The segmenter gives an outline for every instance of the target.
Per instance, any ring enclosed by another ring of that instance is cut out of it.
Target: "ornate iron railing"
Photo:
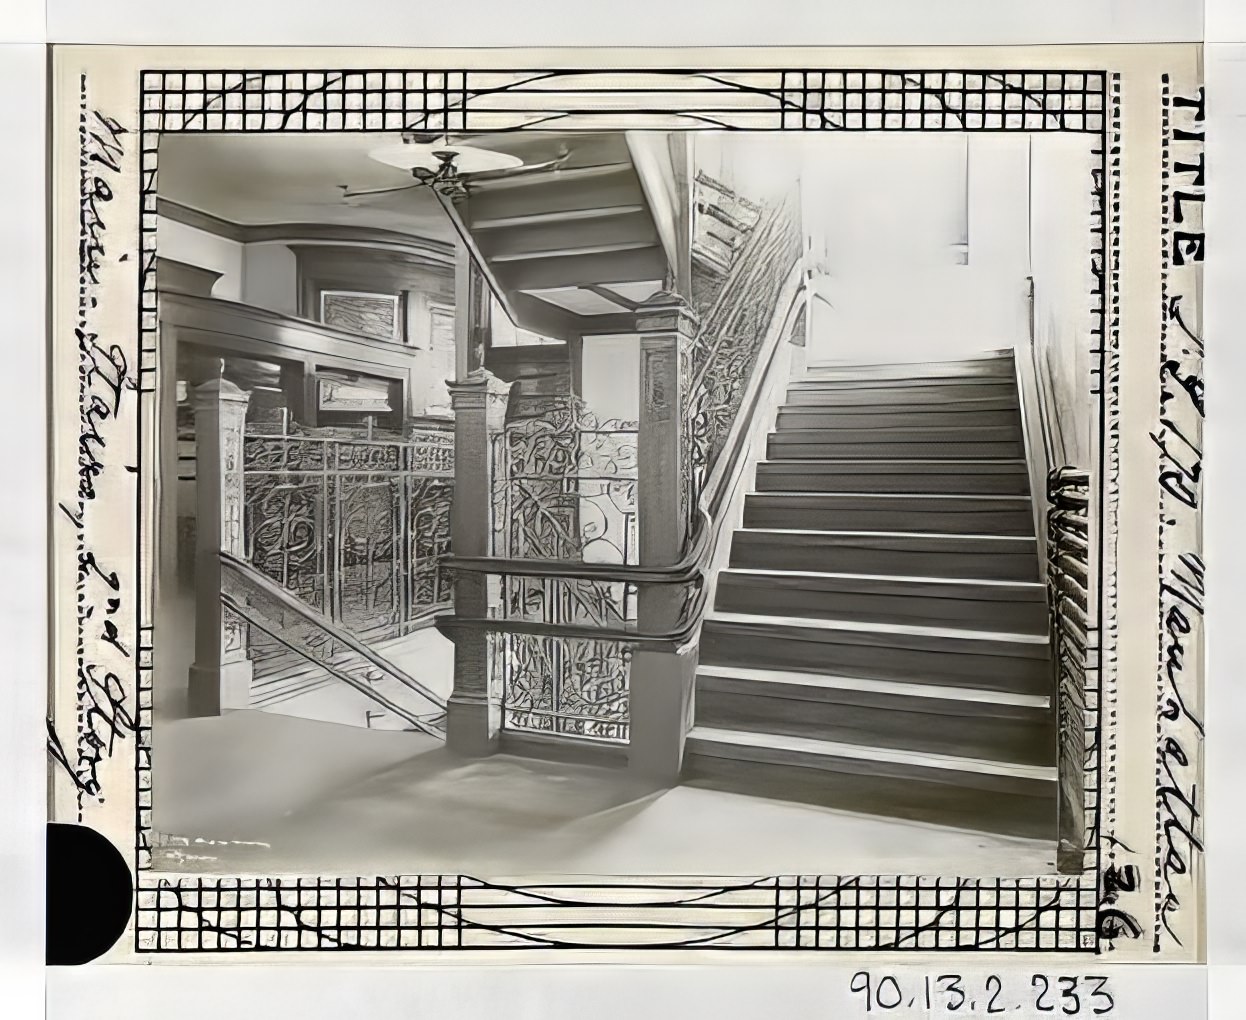
[[[445,722],[445,702],[435,692],[374,652],[371,648],[247,563],[227,553],[222,553],[222,604],[227,615],[243,622],[253,635],[258,632],[285,651],[313,665],[333,679],[349,687],[410,728],[444,738]]]
[[[452,604],[452,584],[442,561],[449,554],[451,501],[453,489],[453,438],[451,433],[429,430],[406,437],[383,438],[338,430],[289,430],[283,425],[269,432],[250,425],[244,439],[244,531],[246,555],[254,567],[333,622],[355,634],[378,640],[408,632],[431,614]],[[260,646],[272,642],[257,634]]]
[[[509,422],[495,442],[493,498],[494,554],[509,559],[624,565],[636,563],[637,422],[596,419],[576,397],[565,397],[538,416]],[[490,631],[490,684],[501,705],[505,729],[620,742],[628,737],[627,675],[631,651],[618,641],[591,638],[579,639],[501,629]],[[500,622],[627,630],[635,625],[636,585],[621,580],[511,573],[499,575],[493,617]]]
[[[801,234],[790,204],[784,203],[761,211],[759,217],[742,235],[734,261],[703,317],[690,349],[684,386],[685,426],[683,449],[687,490],[682,496],[686,514],[694,518],[704,485],[737,418],[743,398],[783,289],[801,255]]]
[[[1089,473],[1068,466],[1051,471],[1048,479],[1047,562],[1052,650],[1056,673],[1056,723],[1058,736],[1059,814],[1060,852],[1062,856],[1079,856],[1084,848],[1085,702],[1089,618]]]

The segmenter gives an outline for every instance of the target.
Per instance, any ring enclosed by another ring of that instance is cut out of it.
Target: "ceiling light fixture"
[[[417,136],[405,135],[401,143],[382,147],[369,151],[369,157],[386,165],[409,171],[418,182],[433,188],[450,198],[463,193],[465,189],[461,175],[508,170],[523,166],[523,160],[513,155],[459,143],[450,143],[446,137],[432,142],[417,140]]]

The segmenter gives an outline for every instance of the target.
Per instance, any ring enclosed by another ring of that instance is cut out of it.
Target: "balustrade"
[[[378,640],[403,634],[452,602],[451,583],[442,561],[449,552],[454,455],[453,436],[433,429],[414,429],[407,437],[362,436],[357,430],[289,430],[284,419],[276,430],[250,425],[243,440],[245,555],[257,569],[354,634]]]
[[[455,613],[437,624],[456,641],[455,695],[450,702],[450,747],[470,753],[488,753],[506,733],[576,741],[583,745],[626,744],[631,768],[661,783],[677,781],[688,724],[713,527],[708,517],[721,511],[730,473],[715,466],[741,457],[748,442],[739,421],[756,413],[761,389],[753,375],[770,371],[782,339],[794,339],[801,304],[800,239],[791,209],[762,209],[743,229],[731,263],[701,322],[682,296],[660,292],[636,310],[636,329],[640,336],[640,421],[598,421],[573,395],[511,410],[524,416],[506,422],[501,411],[483,412],[486,391],[503,403],[506,390],[483,371],[456,385],[456,424],[479,446],[468,465],[462,430],[457,443],[460,476],[454,537]],[[466,499],[462,480],[468,471],[493,480],[489,500]],[[474,715],[461,740],[455,738],[455,702]]]
[[[1087,834],[1085,783],[1087,746],[1085,741],[1086,673],[1088,665],[1089,599],[1089,474],[1066,466],[1051,472],[1048,482],[1047,549],[1051,641],[1056,674],[1056,716],[1059,756],[1058,826],[1059,830],[1058,865],[1062,873],[1080,873]]]

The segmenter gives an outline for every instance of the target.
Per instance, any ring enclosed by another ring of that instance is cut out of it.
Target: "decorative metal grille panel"
[[[684,455],[687,491],[684,498],[686,513],[694,513],[705,481],[732,428],[769,325],[785,283],[800,255],[801,237],[790,208],[782,205],[759,211],[749,226],[742,226],[729,271],[717,286],[690,349],[686,374]]]
[[[244,440],[245,538],[247,555],[254,566],[302,600],[351,632],[379,639],[404,633],[420,617],[452,603],[452,585],[441,561],[449,553],[451,500],[453,488],[453,436],[431,431],[411,439],[371,439],[325,431],[271,434],[249,431]],[[274,642],[253,631],[251,648],[260,657]]]
[[[543,415],[510,422],[495,444],[494,500],[495,554],[507,557],[626,564],[636,564],[637,422],[614,420],[600,421],[575,397],[557,400]],[[504,728],[616,741],[627,740],[629,650],[617,641],[497,633],[490,636],[491,687],[501,696]],[[503,576],[494,615],[501,619],[558,624],[591,625],[617,630],[634,626],[636,605],[635,585],[582,579]]]

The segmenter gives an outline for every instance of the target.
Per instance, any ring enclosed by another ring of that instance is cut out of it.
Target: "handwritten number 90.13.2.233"
[[[1028,975],[990,975],[972,978],[956,974],[899,976],[861,971],[853,975],[849,988],[856,995],[867,1013],[916,1012],[939,1015],[956,1013],[981,1014],[1100,1016],[1112,1014],[1116,1004],[1106,977],[1096,976]]]

